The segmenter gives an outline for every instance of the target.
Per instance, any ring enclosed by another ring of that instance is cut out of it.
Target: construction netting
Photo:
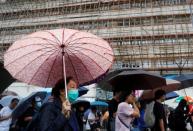
[[[105,39],[110,43],[114,50],[115,58],[115,63],[112,68],[142,68],[147,70],[170,71],[177,71],[192,70],[193,66],[193,24],[191,2],[187,3],[187,0],[0,0],[0,58],[3,62],[3,52],[16,40],[27,34],[37,31],[42,30],[61,28],[68,28],[87,31],[95,34]]]

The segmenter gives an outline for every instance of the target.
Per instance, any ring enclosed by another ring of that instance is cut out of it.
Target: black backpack
[[[176,116],[175,111],[171,111],[168,118],[168,127],[173,130],[175,129],[175,122]]]

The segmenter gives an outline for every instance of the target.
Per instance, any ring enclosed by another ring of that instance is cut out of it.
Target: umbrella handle
[[[65,61],[65,56],[63,55],[65,55],[64,51],[64,47],[62,52],[63,66],[63,75],[65,86],[65,94],[67,101],[68,99],[68,95],[67,88],[66,75]]]

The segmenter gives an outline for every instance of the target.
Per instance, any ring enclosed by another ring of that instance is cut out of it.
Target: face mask
[[[72,89],[68,91],[68,100],[72,103],[73,102],[78,98],[79,94],[78,90],[76,89]]]
[[[37,107],[41,107],[42,103],[40,102],[36,102]]]

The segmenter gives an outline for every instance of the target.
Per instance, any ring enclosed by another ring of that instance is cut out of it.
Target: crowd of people
[[[1,109],[0,114],[0,131],[66,131],[100,131],[104,130],[109,131],[169,131],[167,130],[176,131],[188,131],[187,126],[187,122],[193,127],[193,110],[189,107],[191,103],[189,103],[184,99],[182,99],[176,109],[170,109],[165,107],[163,103],[164,102],[166,93],[162,90],[157,90],[155,93],[155,99],[151,101],[142,101],[135,97],[135,93],[131,90],[127,90],[123,91],[119,90],[114,90],[114,94],[112,100],[108,101],[109,107],[102,110],[94,106],[90,106],[90,108],[86,110],[84,106],[80,106],[75,109],[73,108],[72,104],[78,97],[78,92],[76,83],[71,76],[67,80],[67,88],[63,80],[58,81],[54,88],[53,87],[51,95],[46,102],[42,104],[39,98],[34,98],[31,104],[28,108],[17,120],[13,122],[12,117],[12,112],[16,107],[19,101],[18,99],[12,99],[10,105]],[[68,91],[68,99],[66,99],[65,87]],[[151,124],[149,124],[149,120],[152,119]],[[149,111],[151,114],[146,113]],[[149,106],[153,104],[153,106]],[[152,109],[152,113],[150,112]]]
[[[115,92],[114,98],[110,101],[109,106],[109,115],[110,131],[169,131],[185,131],[192,130],[193,129],[188,129],[187,126],[189,124],[193,127],[193,117],[192,110],[193,109],[188,107],[190,106],[192,107],[192,103],[188,103],[185,99],[182,99],[176,109],[172,109],[168,108],[163,104],[165,100],[165,95],[166,95],[165,91],[161,90],[157,90],[155,93],[155,99],[150,102],[151,101],[142,101],[138,102],[135,97],[132,93],[131,91],[123,91]],[[148,125],[148,120],[153,119],[150,117],[154,117],[153,122],[152,120],[152,125]],[[146,112],[150,112],[152,107],[152,114],[147,114],[150,116],[145,116]],[[147,107],[153,102],[153,106]],[[147,122],[145,118],[145,117],[147,117]]]

